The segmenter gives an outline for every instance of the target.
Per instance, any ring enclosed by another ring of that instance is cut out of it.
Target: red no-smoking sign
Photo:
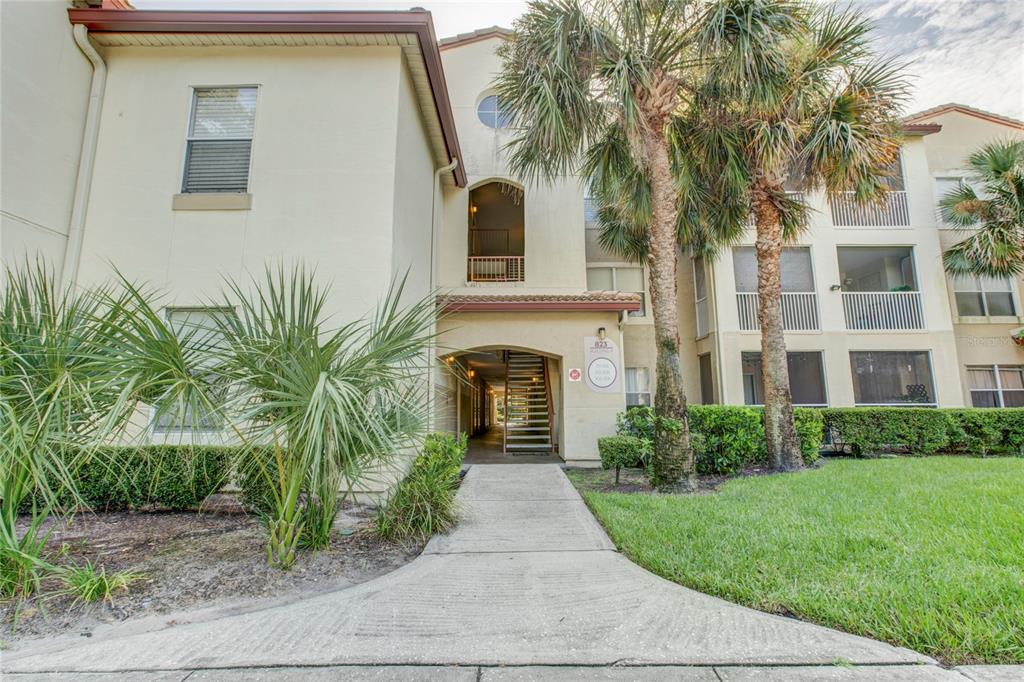
[[[581,370],[577,368],[573,368],[569,370],[568,375],[569,381],[576,382],[580,381],[582,376]]]

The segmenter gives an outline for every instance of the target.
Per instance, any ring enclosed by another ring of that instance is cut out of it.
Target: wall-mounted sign
[[[582,377],[582,373],[580,369],[576,368],[571,368],[568,372],[568,380],[571,382],[577,382],[581,381]]]
[[[616,393],[620,391],[620,355],[616,344],[608,338],[602,339],[598,337],[585,337],[585,359],[586,367],[585,371],[586,383],[592,391],[604,393]]]

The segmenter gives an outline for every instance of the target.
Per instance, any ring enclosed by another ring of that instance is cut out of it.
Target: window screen
[[[812,272],[810,250],[805,248],[784,248],[780,261],[782,292],[807,293],[815,291]],[[746,293],[757,293],[757,266],[755,249],[751,247],[739,247],[733,249],[733,258],[737,292]]]
[[[256,87],[241,88],[197,88],[194,92],[192,111],[188,134],[185,167],[182,188],[182,193],[242,193],[247,192],[256,104]]]
[[[867,352],[850,352],[854,388],[855,404],[880,405],[916,403],[935,404],[934,385],[928,351],[902,351],[888,352],[871,351]]]

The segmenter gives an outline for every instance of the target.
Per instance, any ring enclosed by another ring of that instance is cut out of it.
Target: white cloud
[[[1024,0],[853,0],[854,4],[877,21],[878,46],[889,54],[897,54],[910,61],[909,72],[913,78],[914,92],[907,111],[916,111],[947,102],[954,101],[1018,118],[1024,118]],[[444,37],[494,25],[508,26],[526,7],[526,0],[409,0],[405,2],[380,1],[290,0],[134,0],[139,9],[346,9],[371,9],[394,10],[422,6],[432,12],[437,36]]]

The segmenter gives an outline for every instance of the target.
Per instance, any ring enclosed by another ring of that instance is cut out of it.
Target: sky
[[[948,102],[957,102],[1019,119],[1024,119],[1024,0],[852,0],[853,4],[875,21],[878,47],[887,54],[896,55],[907,61],[914,88],[906,111],[910,113]],[[411,0],[407,2],[319,0],[133,0],[138,9],[405,9],[419,5],[432,12],[437,37],[446,37],[494,25],[510,27],[514,19],[526,9],[527,2],[515,0]]]

